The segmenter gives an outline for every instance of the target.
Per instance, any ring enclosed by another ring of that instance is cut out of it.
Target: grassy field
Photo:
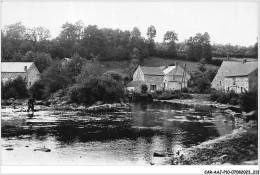
[[[188,72],[193,72],[198,71],[198,66],[199,68],[200,63],[196,62],[187,61],[171,59],[167,59],[155,57],[149,57],[149,58],[144,60],[144,63],[141,64],[141,66],[153,67],[169,65],[178,62],[179,66],[180,65],[183,69],[186,62],[186,68]],[[118,72],[124,76],[130,75],[129,74],[130,70],[129,69],[130,62],[128,61],[105,61],[107,62],[102,62],[102,66],[105,72],[106,71],[114,71]],[[213,65],[207,64],[206,63],[206,68],[209,69],[218,69],[218,67]]]

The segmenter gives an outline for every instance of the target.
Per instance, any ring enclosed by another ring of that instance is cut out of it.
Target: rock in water
[[[13,148],[7,148],[5,149],[9,151],[14,150]]]
[[[39,149],[34,149],[34,151],[40,151],[47,152],[51,152],[51,150],[47,148],[37,148]]]

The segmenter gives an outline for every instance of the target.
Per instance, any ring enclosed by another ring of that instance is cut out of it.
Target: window
[[[156,91],[156,85],[151,85],[150,88],[151,91]]]

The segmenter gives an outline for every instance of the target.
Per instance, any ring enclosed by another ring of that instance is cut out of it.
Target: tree
[[[164,42],[167,41],[168,43],[167,42],[168,48],[168,50],[171,56],[174,57],[177,55],[176,45],[176,41],[178,41],[178,37],[177,33],[174,32],[176,31],[167,31],[166,34],[165,33],[163,40],[164,38]]]
[[[141,53],[140,55],[140,51],[136,48],[134,48],[132,53],[131,56],[132,59],[130,65],[130,73],[131,75],[130,74],[131,78],[133,74],[142,60],[143,59]]]
[[[153,39],[156,35],[156,30],[154,26],[152,24],[148,29],[147,31],[147,35],[149,39]]]
[[[92,56],[90,55],[100,56],[101,59],[104,59],[106,56],[107,51],[106,48],[106,38],[103,32],[95,25],[90,25],[86,28],[84,28],[84,36],[81,43],[81,46],[85,48],[86,52],[86,55],[85,55],[89,60]]]
[[[201,37],[203,37],[202,50],[202,58],[204,58],[207,63],[211,62],[212,60],[212,51],[210,41],[210,37],[208,33],[206,31],[203,36]]]
[[[90,60],[86,61],[82,68],[81,72],[76,78],[76,82],[79,84],[84,84],[84,82],[88,80],[90,78],[95,78],[101,76],[103,72],[102,73],[102,68],[100,63],[97,57],[94,57]]]
[[[197,33],[194,37],[189,37],[191,38],[187,41],[186,42],[186,46],[187,44],[186,50],[187,58],[192,61],[199,61],[202,59],[203,59],[207,62],[211,62],[212,60],[212,51],[210,43],[210,38],[207,32],[206,32],[202,35],[201,33]]]
[[[68,57],[72,57],[72,56],[75,52],[73,49],[78,42],[82,39],[83,35],[83,30],[84,24],[80,21],[79,21],[74,24],[66,22],[66,23],[62,25],[62,30],[58,38],[59,43],[60,41],[61,46],[65,48],[67,58]]]
[[[76,78],[81,72],[82,68],[86,61],[86,59],[80,57],[79,54],[75,53],[72,57],[70,61],[66,63],[62,69],[63,74],[67,80],[65,80],[71,84],[76,83]]]
[[[51,55],[48,53],[37,53],[36,56],[35,60],[34,58],[34,63],[38,69],[41,74],[47,67],[51,66],[52,60]]]
[[[32,51],[27,51],[29,52],[26,52],[25,56],[23,56],[21,60],[25,62],[33,62],[35,59],[37,55]]]
[[[3,55],[2,56],[3,60],[11,60],[14,56],[15,55],[22,55],[24,54],[20,52],[22,51],[21,46],[25,38],[26,30],[25,26],[20,22],[17,23],[5,26],[1,33],[2,37],[1,46]],[[21,59],[21,57],[20,56],[19,60],[17,56],[16,61],[20,61]]]
[[[68,84],[66,77],[63,75],[61,62],[57,60],[53,61],[52,60],[51,66],[46,68],[41,75],[41,79],[44,84],[45,89],[44,90],[44,96],[49,96],[50,94],[55,92],[60,89],[66,88]]]
[[[156,30],[154,26],[152,25],[148,28],[147,32],[148,40],[149,53],[150,55],[154,55],[155,53],[155,45],[154,38],[156,35]]]

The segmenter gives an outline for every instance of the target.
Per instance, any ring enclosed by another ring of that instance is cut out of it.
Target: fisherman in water
[[[34,96],[30,96],[30,97],[28,101],[28,107],[27,112],[31,111],[30,110],[30,108],[33,113],[34,111],[34,106],[36,102],[35,101],[33,97]]]

